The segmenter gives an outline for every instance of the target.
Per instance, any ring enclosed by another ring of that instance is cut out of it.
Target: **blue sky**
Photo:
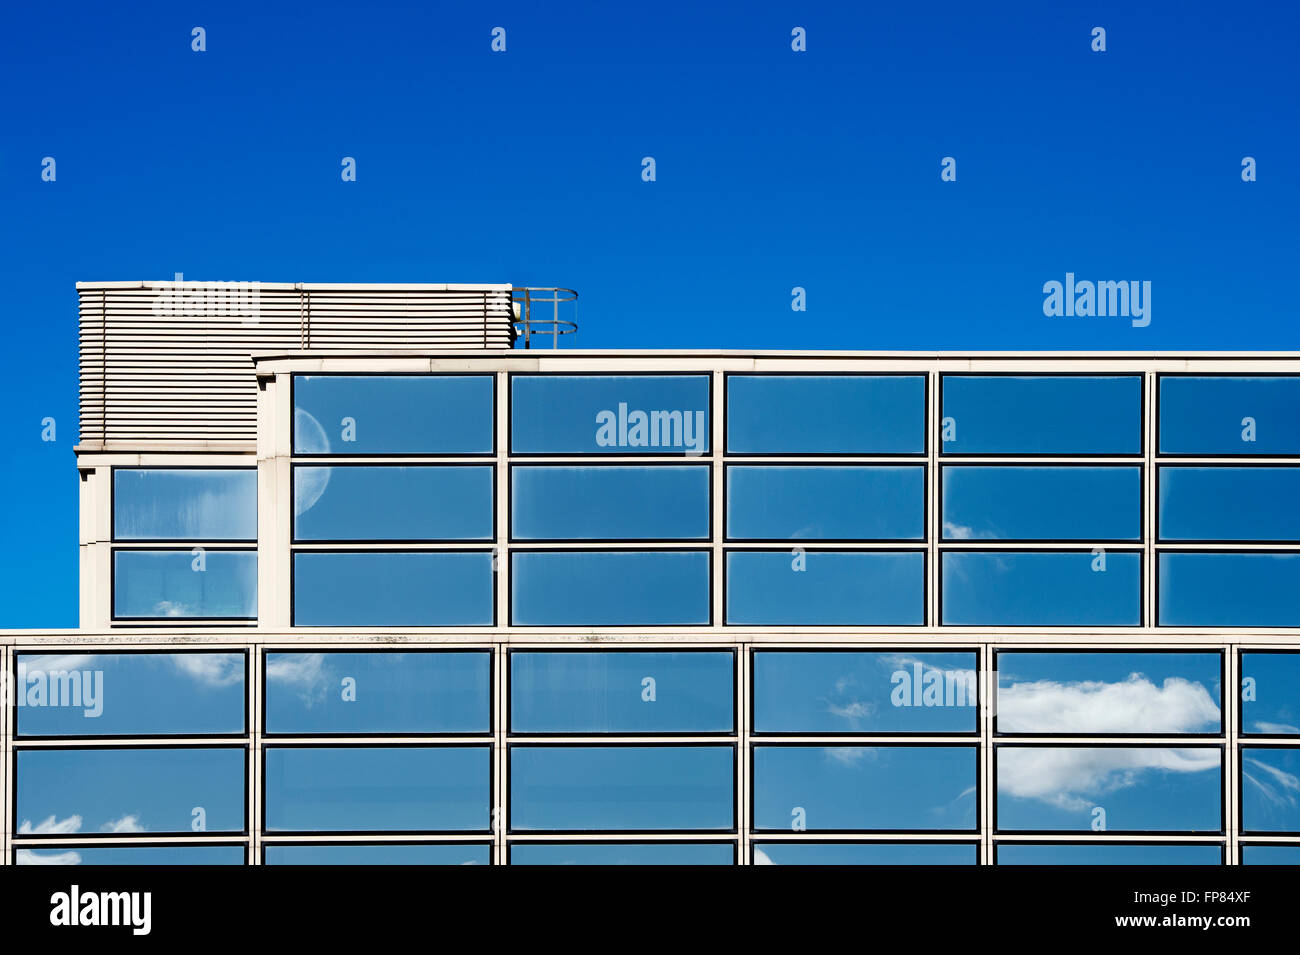
[[[1064,3],[880,5],[728,4],[229,3],[15,5],[0,32],[0,80],[7,92],[0,132],[0,248],[7,275],[0,488],[10,503],[0,589],[0,626],[76,626],[76,280],[165,279],[295,281],[507,281],[580,290],[578,347],[987,348],[1297,348],[1292,281],[1297,250],[1295,9],[1285,5]],[[1152,324],[1138,329],[1121,319],[1044,317],[1042,285],[1070,271],[1082,278],[1152,282]],[[1259,181],[1241,182],[1241,157],[1256,157]],[[957,182],[940,182],[942,157],[957,159]],[[792,287],[807,289],[807,312],[790,311]],[[357,182],[341,181],[341,157],[357,159]],[[807,29],[807,52],[790,50],[792,27]],[[192,27],[207,29],[207,51],[190,50]],[[1090,50],[1092,27],[1107,29],[1107,51]],[[494,26],[506,28],[506,52],[489,49]],[[656,182],[641,181],[644,156],[656,158]],[[57,421],[56,441],[39,440],[44,417]],[[56,181],[40,179],[45,156],[56,160]]]

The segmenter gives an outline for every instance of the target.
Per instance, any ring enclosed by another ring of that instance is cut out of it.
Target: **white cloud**
[[[826,747],[825,752],[828,757],[844,766],[855,767],[865,759],[869,758],[873,759],[877,756],[875,748],[870,747]]]
[[[1210,731],[1220,722],[1220,709],[1203,685],[1177,677],[1166,678],[1160,687],[1135,672],[1121,682],[1086,681],[1067,683],[1048,681],[1024,682],[1000,688],[998,695],[998,729],[1004,732],[1089,733],[1184,733]]]
[[[170,656],[170,660],[181,673],[200,683],[210,687],[223,687],[242,682],[244,677],[241,654],[231,653],[178,653]]]
[[[267,663],[266,676],[268,681],[296,689],[299,697],[309,707],[323,700],[331,676],[325,665],[325,659],[322,653],[283,654]]]
[[[1300,728],[1292,725],[1265,721],[1253,721],[1252,725],[1257,732],[1268,735],[1295,735],[1300,734]]]
[[[761,848],[753,847],[753,865],[777,865]]]
[[[61,835],[79,832],[83,821],[81,815],[74,815],[59,821],[53,814],[33,826],[30,820],[25,820],[19,825],[18,835]]]
[[[1193,773],[1219,769],[1221,752],[1217,749],[1093,747],[1007,747],[999,750],[997,778],[999,792],[1017,797],[1035,799],[1064,810],[1085,811],[1096,805],[1099,796],[1134,786],[1145,772],[1157,770],[1180,773]]]
[[[153,610],[155,616],[171,617],[177,617],[188,616],[190,613],[189,605],[181,602],[165,601],[160,601],[154,604]]]
[[[1294,807],[1298,804],[1296,794],[1300,789],[1300,778],[1276,767],[1267,764],[1256,758],[1247,757],[1243,759],[1243,764],[1248,764],[1254,767],[1260,775],[1247,770],[1243,765],[1242,778],[1256,788],[1262,796],[1275,806],[1284,807]]]
[[[100,832],[113,834],[138,833],[147,831],[145,827],[139,823],[139,814],[126,814],[116,820],[112,820],[103,824],[100,828]]]
[[[81,865],[82,857],[80,853],[72,850],[56,852],[43,851],[39,852],[27,849],[17,849],[16,854],[16,865]]]

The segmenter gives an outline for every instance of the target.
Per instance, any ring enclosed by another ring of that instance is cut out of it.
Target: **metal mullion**
[[[531,745],[545,745],[549,746],[570,745],[576,746],[605,745],[633,746],[638,745],[737,745],[737,734],[676,735],[654,735],[636,736],[609,734],[605,735],[543,736],[532,736],[512,735],[506,740],[509,746]],[[624,645],[621,649],[634,649]],[[612,649],[608,644],[602,649]]]
[[[711,832],[645,831],[631,830],[594,833],[562,830],[551,831],[510,833],[509,842],[513,844],[528,842],[550,842],[571,843],[575,842],[596,843],[645,842],[692,842],[737,843],[738,837],[737,833],[723,831]]]
[[[19,750],[58,749],[96,749],[157,748],[178,749],[191,748],[250,747],[252,743],[249,735],[240,736],[146,737],[61,737],[57,738],[23,737],[14,742],[13,747]]]
[[[739,839],[737,861],[741,865],[749,865],[752,819],[750,810],[752,754],[751,750],[753,702],[750,676],[751,670],[751,650],[747,644],[742,643],[737,648],[735,656],[737,670],[736,684],[738,748],[735,761],[736,775],[734,782],[736,802],[736,820]]]
[[[961,745],[971,747],[980,746],[981,736],[973,734],[958,735],[952,734],[915,734],[837,735],[829,734],[823,735],[765,734],[749,737],[749,741],[758,746],[781,745],[830,746],[840,747],[851,746],[922,746],[937,745],[952,746]],[[916,648],[921,653],[927,648]]]
[[[995,826],[994,807],[996,792],[996,782],[993,771],[993,732],[997,703],[997,676],[994,667],[995,654],[993,644],[985,643],[979,649],[979,669],[978,700],[980,704],[979,747],[977,766],[977,786],[979,815],[978,824],[980,832],[980,865],[993,865],[994,855],[992,837]]]
[[[998,833],[995,838],[995,843],[1025,842],[1110,843],[1180,843],[1225,845],[1225,836],[1221,834],[1169,834],[1158,831],[1118,833],[1085,831]]]
[[[508,682],[509,649],[506,644],[500,643],[495,646],[493,657],[494,707],[492,810],[493,864],[507,865],[506,821],[509,792],[508,765],[506,744],[509,715]]]
[[[3,751],[3,764],[0,769],[0,834],[3,856],[0,865],[12,864],[13,848],[13,835],[11,822],[15,795],[15,772],[12,743],[15,728],[10,723],[19,690],[16,680],[14,647],[7,642],[0,653],[0,665],[4,666],[0,673],[4,682],[0,686],[5,692],[0,692],[0,745]]]
[[[1228,739],[1225,735],[1209,736],[1118,736],[1114,735],[1100,736],[1056,736],[1000,735],[993,738],[995,746],[1014,745],[1031,745],[1042,748],[1057,746],[1110,748],[1141,747],[1203,748],[1228,746]]]
[[[1239,660],[1236,645],[1229,644],[1223,651],[1225,655],[1224,663],[1225,685],[1222,694],[1225,730],[1228,742],[1223,769],[1224,774],[1223,789],[1225,802],[1224,817],[1228,848],[1225,861],[1227,865],[1238,865],[1240,830],[1239,810],[1241,797],[1240,793],[1241,751],[1238,738],[1240,727],[1240,693]]]
[[[980,846],[983,838],[980,834],[968,831],[901,832],[884,830],[874,831],[855,830],[851,831],[823,830],[796,832],[781,830],[764,831],[760,830],[752,835],[752,842],[884,842],[958,842]]]
[[[248,791],[246,803],[249,808],[249,817],[246,821],[249,837],[248,865],[262,865],[261,835],[265,828],[265,808],[262,796],[264,768],[262,741],[264,730],[261,718],[265,688],[264,681],[265,669],[262,648],[255,642],[250,648],[248,656],[251,682],[249,686],[246,730],[251,734],[248,763]]]
[[[329,832],[265,834],[261,841],[261,845],[304,843],[419,843],[423,844],[474,843],[483,844],[493,840],[489,832],[473,833],[456,833],[438,834],[392,831],[380,833],[369,833]]]
[[[55,836],[15,836],[12,841],[15,847],[32,849],[65,847],[71,845],[88,847],[109,846],[133,846],[165,843],[170,846],[184,847],[215,844],[248,846],[248,838],[236,832],[195,834],[179,832],[145,832],[137,835],[125,836],[84,833]]]
[[[925,444],[927,450],[925,478],[926,499],[924,509],[926,524],[924,529],[925,543],[925,624],[932,627],[940,625],[941,596],[939,592],[940,571],[938,546],[942,516],[939,512],[940,440],[940,411],[941,397],[939,372],[931,369],[926,376],[926,402],[927,414]]]

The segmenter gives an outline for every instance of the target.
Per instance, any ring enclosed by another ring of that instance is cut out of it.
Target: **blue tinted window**
[[[967,465],[942,468],[942,524],[944,540],[1086,540],[1090,541],[1137,540],[1141,535],[1141,469],[1136,467],[990,467]]]
[[[727,452],[736,453],[910,454],[924,452],[925,378],[917,376],[732,375],[727,376]]]
[[[1294,845],[1248,845],[1242,847],[1242,864],[1249,865],[1300,865],[1300,846]]]
[[[600,843],[566,844],[528,842],[513,844],[510,849],[510,865],[733,865],[735,858],[735,846],[730,843],[687,843],[665,842],[639,843]]]
[[[580,376],[562,375],[514,375],[511,379],[511,450],[515,453],[598,454],[700,454],[709,451],[709,375]]]
[[[510,747],[510,825],[513,830],[596,831],[731,830],[734,826],[734,749],[730,746],[536,746],[518,745]]]
[[[491,865],[491,847],[481,843],[458,843],[424,844],[363,843],[298,845],[268,844],[264,850],[264,863],[270,865]]]
[[[756,540],[917,540],[924,539],[924,468],[917,466],[735,466],[727,468],[726,534],[729,538]]]
[[[470,734],[491,732],[491,654],[487,651],[432,651],[322,652],[267,652],[265,698],[266,732],[287,735],[332,734],[338,735],[395,734]]]
[[[943,390],[941,448],[944,453],[1020,454],[1140,454],[1142,449],[1142,380],[1139,376],[1111,377],[1034,377],[945,375],[941,378]]]
[[[1163,467],[1159,469],[1159,532],[1161,540],[1184,541],[1300,541],[1300,510],[1293,505],[1300,496],[1300,468],[1254,466],[1250,467]]]
[[[1217,734],[1223,726],[1220,704],[1222,659],[1220,653],[1164,652],[998,652],[995,659],[998,672],[997,730],[1002,733],[1047,734],[1128,734],[1132,735]]]
[[[294,555],[294,625],[301,626],[463,626],[491,625],[493,621],[494,578],[491,552],[322,553],[301,552]]]
[[[588,551],[580,552],[516,552],[512,554],[512,623],[522,626],[564,626],[587,625],[626,626],[708,624],[710,613],[709,553],[702,551]]]
[[[1134,845],[1106,843],[1088,845],[1066,844],[1032,844],[1002,843],[997,848],[996,860],[998,865],[1221,865],[1224,852],[1220,846],[1199,844]]]
[[[308,541],[383,540],[488,540],[493,536],[494,510],[493,469],[488,466],[362,466],[322,467],[294,466],[294,539]]]
[[[137,469],[115,468],[113,472],[114,540],[185,540],[204,541],[255,540],[257,536],[257,478],[255,469]]]
[[[17,654],[15,697],[19,736],[147,736],[243,734],[245,726],[245,655],[241,652],[186,652],[182,653],[63,653],[53,654],[21,653]]]
[[[1162,376],[1159,380],[1159,451],[1171,454],[1225,454],[1236,455],[1300,453],[1300,419],[1294,411],[1300,404],[1300,377],[1204,377]]]
[[[114,552],[114,617],[148,619],[193,618],[255,618],[257,613],[257,556],[255,551],[225,551],[210,549],[197,553],[186,551],[118,550]]]
[[[514,651],[510,656],[511,730],[518,733],[620,733],[731,732],[734,728],[734,654],[729,651],[678,651]]]
[[[1270,652],[1252,652],[1241,654],[1241,732],[1248,734],[1279,736],[1300,735],[1300,653]]]
[[[753,749],[754,825],[756,829],[801,831],[796,826],[805,826],[807,831],[900,830],[973,830],[976,826],[976,783],[977,749],[972,746],[793,746],[761,745]]]
[[[1089,551],[1065,552],[962,551],[942,553],[941,615],[943,624],[970,626],[1116,626],[1140,624],[1140,554],[1129,552],[1110,552],[1097,556]]]
[[[764,733],[964,733],[976,730],[977,660],[975,652],[922,653],[821,650],[813,651],[755,650],[752,655],[754,732]]]
[[[1300,588],[1300,554],[1167,552],[1158,554],[1158,624],[1170,626],[1226,626],[1286,627],[1300,625],[1300,610],[1294,596]]]
[[[519,540],[708,539],[710,533],[709,467],[667,466],[640,467],[604,465],[589,467],[515,466],[511,471],[512,536]]]
[[[150,866],[195,865],[242,865],[246,862],[244,846],[226,845],[139,846],[73,846],[61,845],[57,848],[45,849],[20,848],[15,850],[15,865],[145,865]]]
[[[1217,747],[1163,748],[1159,747],[1003,746],[996,747],[997,826],[1000,830],[1061,831],[1117,831],[1196,831],[1217,832],[1221,830],[1222,750]]]
[[[731,551],[726,554],[726,623],[741,625],[921,625],[924,621],[924,555],[918,552]]]
[[[753,865],[974,865],[978,863],[978,848],[977,844],[925,843],[906,843],[902,842],[876,843],[861,842],[829,843],[794,841],[753,843]]]
[[[208,832],[238,832],[245,828],[245,750],[240,747],[186,747],[175,748],[59,749],[23,750],[16,753],[16,803],[17,835],[79,834],[191,833],[199,809]]]
[[[485,831],[489,829],[491,777],[490,746],[425,746],[349,747],[267,747],[265,751],[265,810],[267,831]]]
[[[1257,832],[1300,832],[1300,750],[1293,748],[1248,746],[1241,749],[1241,814],[1243,830]]]
[[[293,448],[296,454],[437,454],[442,455],[491,453],[493,449],[493,375],[438,376],[434,375],[318,376],[296,375],[293,380],[294,410]]]

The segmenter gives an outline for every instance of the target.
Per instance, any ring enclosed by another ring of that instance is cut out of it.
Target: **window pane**
[[[974,844],[926,843],[868,843],[864,842],[826,843],[783,841],[753,844],[753,865],[974,865],[978,863],[978,846]]]
[[[1300,735],[1300,653],[1274,652],[1252,652],[1241,654],[1242,691],[1241,696],[1241,729],[1243,733],[1276,736]]]
[[[996,658],[998,681],[997,731],[1001,733],[1098,734],[1160,735],[1222,732],[1220,703],[1222,659],[1220,653],[1130,652],[998,652]]]
[[[494,584],[491,552],[384,552],[330,553],[300,552],[294,555],[294,625],[299,626],[474,626],[492,625]]]
[[[732,732],[734,728],[734,654],[729,651],[648,652],[621,651],[514,651],[510,656],[511,731],[518,733],[621,733]]]
[[[371,844],[351,843],[344,845],[293,845],[269,844],[265,846],[264,859],[266,865],[491,865],[491,847],[485,844],[471,843],[411,844]]]
[[[317,376],[295,375],[293,380],[294,414],[294,454],[471,454],[493,452],[493,375],[439,376],[435,375]]]
[[[1087,550],[1075,552],[947,552],[942,554],[942,623],[950,625],[979,626],[1116,626],[1140,624],[1140,553],[1111,552],[1096,556]]]
[[[707,539],[710,535],[709,467],[671,466],[637,467],[603,465],[595,467],[516,466],[511,469],[512,536],[519,540],[596,540]]]
[[[779,651],[755,650],[752,655],[755,733],[963,733],[976,731],[977,660],[975,652],[913,653],[906,651]]]
[[[1142,380],[1139,376],[1103,377],[1049,376],[1043,377],[942,375],[942,449],[946,453],[1023,454],[1139,454],[1142,450]]]
[[[925,486],[924,467],[854,466],[735,466],[727,468],[727,536],[732,539],[767,540],[919,540],[924,538]]]
[[[374,540],[382,541],[489,540],[493,537],[494,504],[493,469],[488,466],[362,466],[320,467],[294,466],[294,535],[296,540],[315,541]]]
[[[267,747],[265,751],[265,810],[267,831],[488,831],[490,816],[491,764],[489,746],[422,746],[350,747]]]
[[[512,375],[511,380],[511,450],[515,453],[630,454],[700,454],[709,451],[709,375],[592,376],[554,375]]]
[[[1217,747],[1162,748],[1158,747],[1016,746],[1003,745],[995,748],[997,787],[997,828],[1004,831],[1113,831],[1217,832],[1221,830],[1222,751]]]
[[[925,830],[973,830],[976,826],[976,781],[977,749],[973,746],[760,746],[753,747],[754,827],[761,830],[794,830],[801,825],[808,831]]]
[[[245,727],[245,655],[241,652],[188,652],[178,653],[37,654],[18,653],[16,702],[19,736],[147,736],[241,734]]]
[[[19,848],[15,850],[15,865],[146,865],[150,866],[197,865],[245,865],[245,850],[243,846],[209,845],[162,846],[72,846],[62,845],[56,848],[44,849]]]
[[[58,749],[23,750],[16,753],[17,835],[76,834],[192,833],[192,825],[201,818],[208,832],[239,832],[245,828],[245,750],[241,747],[187,747],[174,748]]]
[[[510,825],[513,831],[608,831],[731,830],[734,826],[734,747],[727,745],[695,746],[515,746],[510,747],[509,783],[511,792]]]
[[[518,626],[575,626],[580,625],[635,626],[708,624],[710,613],[709,553],[702,551],[647,552],[627,551],[539,552],[512,553],[512,622]]]
[[[1290,627],[1300,625],[1300,610],[1294,596],[1300,588],[1300,554],[1167,552],[1158,554],[1158,624],[1169,626],[1219,626]]]
[[[1148,865],[1156,866],[1177,865],[1222,865],[1223,851],[1219,845],[1192,844],[1170,845],[1135,845],[1104,843],[1088,845],[1066,844],[1028,844],[1004,843],[997,846],[996,861],[998,865]]]
[[[942,520],[944,540],[1108,541],[1141,539],[1141,468],[1134,467],[992,467],[967,465],[942,468]]]
[[[486,733],[491,731],[491,654],[485,651],[269,652],[266,656],[265,732],[288,735],[333,734],[337,735],[396,734],[420,735]]]
[[[921,625],[924,621],[924,555],[919,552],[730,551],[726,555],[726,612],[728,625]]]
[[[1300,496],[1300,468],[1253,466],[1249,467],[1165,467],[1159,468],[1159,533],[1162,540],[1185,541],[1300,541],[1300,512],[1293,505]]]
[[[682,843],[664,842],[642,843],[595,843],[573,844],[539,843],[514,843],[510,849],[510,865],[735,865],[735,846],[731,843]]]
[[[1300,404],[1300,377],[1227,377],[1161,376],[1159,380],[1159,449],[1161,453],[1182,454],[1227,454],[1236,455],[1300,453],[1300,420],[1294,411]]]
[[[120,550],[114,552],[114,619],[220,618],[229,619],[255,619],[257,612],[257,556],[255,551],[222,551],[208,549],[197,554],[189,550],[172,551]]]
[[[114,468],[113,473],[114,540],[185,540],[206,541],[255,540],[257,536],[257,477],[255,469],[142,469]]]
[[[924,454],[925,378],[917,376],[732,375],[727,376],[727,451],[733,453]]]
[[[1300,865],[1300,846],[1292,845],[1248,845],[1242,847],[1242,863],[1246,865]]]
[[[1241,747],[1241,780],[1242,830],[1258,832],[1300,832],[1300,760],[1300,751],[1292,747]]]

